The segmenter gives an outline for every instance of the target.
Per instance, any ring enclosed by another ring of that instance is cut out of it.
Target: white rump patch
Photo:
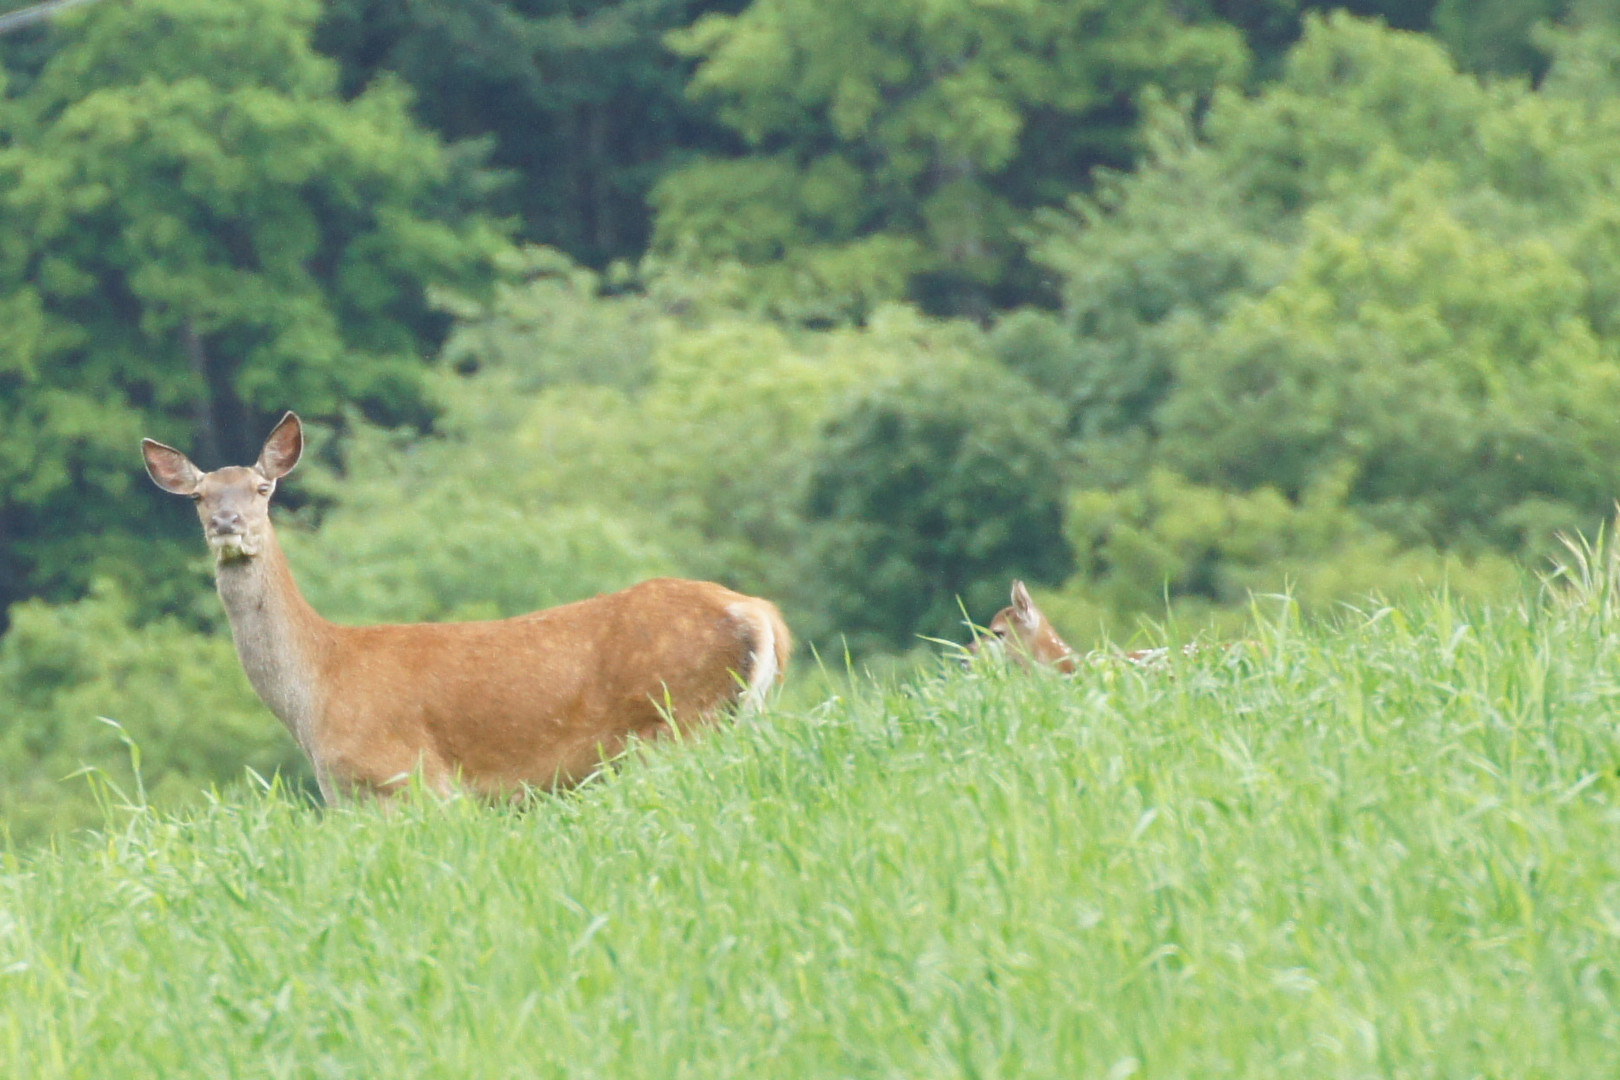
[[[778,675],[775,635],[775,628],[772,620],[752,606],[739,603],[727,607],[728,614],[752,627],[754,631],[755,646],[750,658],[747,685],[740,702],[740,712],[750,713],[762,710],[767,696]]]

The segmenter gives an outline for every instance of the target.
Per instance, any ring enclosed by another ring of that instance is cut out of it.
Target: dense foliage
[[[1187,26],[1163,0],[1022,0],[993,4],[943,4],[910,0],[874,5],[861,0],[756,0],[737,16],[710,15],[673,40],[678,49],[702,58],[691,92],[717,102],[718,115],[746,141],[752,154],[691,164],[668,176],[653,197],[659,213],[656,246],[684,270],[738,263],[750,298],[793,318],[860,315],[875,302],[910,295],[936,310],[979,313],[1031,283],[1019,280],[1019,232],[1032,206],[1057,200],[1093,165],[1127,161],[1132,99],[1147,84],[1200,94],[1240,74],[1245,57],[1235,30],[1213,19]]]
[[[380,75],[398,76],[414,88],[419,118],[448,140],[481,140],[504,177],[488,189],[489,202],[500,212],[517,214],[526,239],[563,248],[582,261],[599,267],[616,258],[636,258],[645,246],[650,225],[646,192],[674,159],[707,148],[720,149],[733,140],[683,93],[691,65],[664,47],[664,36],[707,14],[734,11],[739,0],[327,0],[315,44],[342,64],[345,93],[358,95]]]
[[[1078,605],[1131,585],[1139,606],[1162,593],[1230,604],[1256,583],[1250,565],[1299,571],[1309,600],[1324,567],[1336,592],[1345,558],[1368,564],[1347,579],[1366,585],[1411,571],[1400,551],[1477,588],[1503,556],[1544,556],[1556,531],[1594,526],[1620,491],[1620,367],[1616,363],[1613,239],[1620,115],[1613,76],[1584,62],[1613,39],[1601,34],[1563,42],[1544,87],[1483,83],[1458,73],[1436,43],[1341,18],[1312,24],[1277,83],[1257,95],[1221,94],[1197,125],[1169,106],[1155,114],[1152,155],[1135,174],[1114,179],[1051,224],[1040,255],[1066,280],[1062,318],[1023,312],[997,329],[1002,355],[1065,402],[1082,477],[1071,499],[1071,536],[1083,569],[1068,591]]]
[[[0,107],[0,534],[0,604],[34,594],[69,598],[100,573],[167,593],[177,531],[129,467],[131,449],[143,434],[185,442],[207,463],[246,457],[264,419],[290,403],[327,415],[348,404],[396,421],[425,415],[421,361],[440,321],[424,304],[424,284],[474,284],[497,239],[489,223],[465,213],[456,163],[436,138],[413,123],[399,82],[381,79],[352,101],[339,97],[336,66],[308,43],[321,8],[312,0],[250,0],[224,7],[195,0],[143,0],[63,18],[54,52]]]
[[[54,781],[79,766],[123,767],[116,719],[144,746],[157,797],[290,760],[289,746],[248,694],[228,647],[191,513],[144,482],[134,448],[143,434],[182,446],[206,467],[248,460],[280,409],[298,408],[319,438],[278,496],[289,553],[311,600],[339,620],[461,618],[524,611],[667,572],[714,578],[777,599],[800,637],[827,655],[903,654],[991,614],[1020,575],[1077,645],[1142,633],[1143,619],[1239,625],[1254,595],[1289,590],[1308,610],[1427,582],[1483,598],[1510,593],[1562,530],[1594,528],[1620,491],[1620,32],[1599,0],[1252,2],[652,0],[133,0],[89,5],[0,41],[0,739],[6,815],[20,834],[83,820],[83,795]]]

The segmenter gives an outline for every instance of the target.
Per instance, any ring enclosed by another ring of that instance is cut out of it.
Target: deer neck
[[[267,525],[262,551],[254,557],[220,560],[216,565],[216,580],[242,666],[259,697],[286,726],[307,752],[319,702],[319,667],[337,628],[319,616],[300,593],[273,530]]]
[[[1070,646],[1048,625],[1044,625],[1031,650],[1037,659],[1065,673],[1072,673],[1078,668],[1078,660]]]

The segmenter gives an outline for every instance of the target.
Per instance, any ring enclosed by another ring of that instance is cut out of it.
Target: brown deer
[[[346,626],[326,621],[304,600],[276,538],[268,509],[277,484],[300,460],[303,442],[301,422],[289,411],[270,433],[255,465],[202,472],[183,453],[148,438],[141,444],[147,470],[160,489],[192,498],[216,561],[216,580],[242,665],[256,692],[307,753],[328,804],[359,793],[389,793],[416,769],[435,791],[465,789],[488,797],[509,796],[530,785],[545,788],[577,784],[635,736],[647,738],[713,723],[732,708],[756,709],[784,672],[792,640],[774,604],[707,582],[660,578],[594,598],[501,620],[453,623]]]
[[[1012,605],[997,612],[988,625],[988,635],[970,642],[969,651],[977,653],[984,645],[1021,663],[1034,662],[1070,674],[1079,668],[1080,658],[1057,633],[1033,601],[1023,581],[1015,579],[1011,588]]]
[[[983,646],[1006,655],[1022,664],[1032,663],[1053,668],[1063,673],[1074,673],[1083,663],[1092,664],[1101,661],[1120,661],[1140,667],[1160,667],[1168,660],[1168,650],[1164,647],[1120,652],[1092,652],[1083,656],[1074,651],[1058,634],[1033,601],[1022,580],[1014,580],[1011,590],[1012,604],[998,612],[989,623],[987,635],[970,643],[967,649],[976,654]],[[1196,643],[1188,643],[1181,648],[1184,655],[1192,656],[1206,648]]]

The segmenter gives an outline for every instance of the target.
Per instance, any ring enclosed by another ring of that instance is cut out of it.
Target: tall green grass
[[[988,668],[849,682],[823,702],[641,754],[584,790],[513,810],[427,800],[324,813],[273,790],[175,818],[136,813],[92,837],[5,858],[0,893],[0,1074],[19,1077],[1288,1077],[1607,1077],[1620,1075],[1620,657],[1600,563],[1555,602],[1473,611],[1439,596],[1302,628],[1272,620],[1244,648],[1177,659],[1163,672],[1106,666],[1071,679]]]

